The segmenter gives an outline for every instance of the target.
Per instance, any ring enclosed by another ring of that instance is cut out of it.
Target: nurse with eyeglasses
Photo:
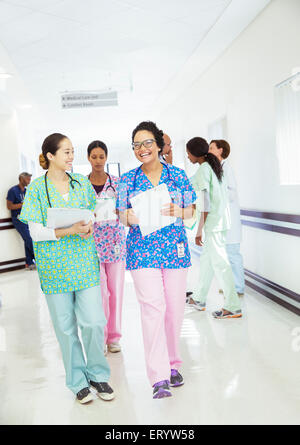
[[[132,134],[132,145],[136,159],[140,162],[140,166],[122,175],[120,182],[117,204],[121,221],[130,228],[127,238],[127,253],[126,257],[127,269],[131,271],[137,296],[140,306],[147,372],[153,391],[153,399],[171,396],[170,386],[174,387],[181,386],[184,382],[179,370],[182,363],[179,350],[179,337],[184,313],[187,271],[190,266],[190,255],[183,220],[192,216],[194,210],[192,204],[196,199],[196,195],[184,171],[172,165],[167,165],[160,162],[159,156],[164,145],[163,132],[151,121],[140,123],[134,130]],[[163,207],[161,214],[167,216],[174,216],[178,219],[174,223],[143,237],[139,226],[139,222],[131,207],[130,199],[134,196],[161,184],[166,184],[171,197],[170,203]]]

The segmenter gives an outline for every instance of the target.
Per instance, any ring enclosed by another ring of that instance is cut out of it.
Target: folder
[[[71,227],[74,224],[83,221],[87,224],[91,221],[94,223],[95,219],[94,215],[91,211],[87,209],[73,208],[48,208],[47,213],[47,227],[52,229],[67,228]]]
[[[117,220],[116,207],[116,199],[114,198],[98,198],[96,207],[95,211],[96,215],[96,222],[113,221]]]
[[[165,204],[170,204],[172,200],[167,187],[165,183],[164,183],[145,191],[129,199],[133,209],[133,210],[139,221],[139,226],[143,237],[148,235],[169,225],[175,223],[177,218],[172,216],[165,216],[160,213]]]

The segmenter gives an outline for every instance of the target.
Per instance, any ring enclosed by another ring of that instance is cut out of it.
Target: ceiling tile
[[[54,5],[63,1],[64,0],[4,0],[4,2],[12,5],[23,6],[27,8],[33,9],[38,11],[42,11],[46,8],[52,5]]]
[[[16,19],[18,19],[32,13],[32,10],[22,7],[9,4],[1,0],[0,5],[0,24],[2,25]]]
[[[84,0],[86,1],[78,0],[63,0],[57,4],[44,8],[44,12],[55,15],[59,17],[66,18],[85,24],[95,24],[100,34],[101,32],[101,27],[105,24],[107,19],[111,19],[112,20],[120,14],[130,9],[129,6],[118,3],[113,0]]]

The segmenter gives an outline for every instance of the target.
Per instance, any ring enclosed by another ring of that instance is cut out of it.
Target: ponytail
[[[223,173],[223,169],[221,164],[217,157],[211,153],[207,153],[205,157],[205,158],[209,164],[216,175],[220,183],[222,181]]]

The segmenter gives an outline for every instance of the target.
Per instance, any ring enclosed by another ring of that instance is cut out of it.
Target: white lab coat
[[[240,213],[239,198],[238,200],[237,186],[233,170],[230,164],[226,159],[222,163],[224,173],[227,184],[228,190],[228,196],[230,208],[231,226],[227,233],[226,244],[240,244],[242,236],[242,231]]]

